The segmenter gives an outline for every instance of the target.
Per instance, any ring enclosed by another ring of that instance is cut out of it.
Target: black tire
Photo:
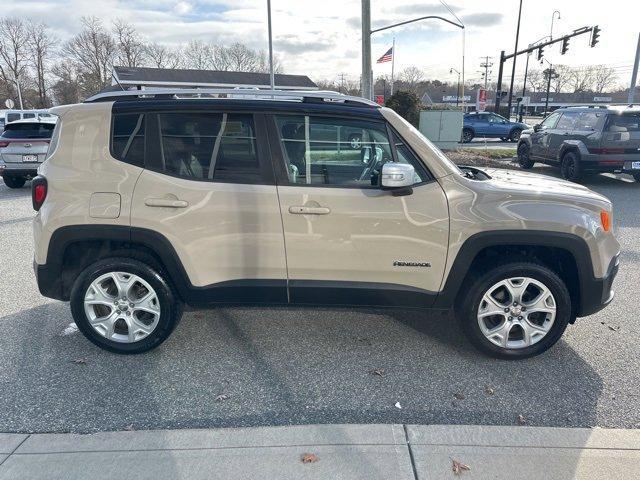
[[[500,137],[500,140],[503,142],[505,142],[509,140],[508,137]]]
[[[526,143],[521,143],[518,147],[517,151],[518,165],[523,169],[530,169],[534,166],[535,162],[530,157],[530,146]]]
[[[471,274],[461,289],[465,293],[460,295],[457,302],[456,315],[467,337],[476,348],[487,355],[496,358],[514,360],[527,358],[538,355],[549,349],[560,339],[573,315],[569,291],[560,277],[554,272],[545,266],[527,258],[513,256],[494,266],[487,264],[482,268],[475,269],[482,273]],[[544,284],[552,293],[556,302],[556,316],[550,330],[537,343],[523,348],[506,348],[498,346],[489,341],[482,332],[478,323],[477,315],[484,293],[494,285],[502,280],[514,277],[530,277]]]
[[[463,128],[462,135],[462,141],[463,143],[467,143],[471,142],[474,137],[474,134],[472,130],[468,128]]]
[[[563,155],[560,166],[562,178],[573,182],[577,182],[581,177],[582,173],[578,154],[572,151],[569,151]]]
[[[26,179],[22,177],[18,177],[4,174],[6,175],[3,175],[3,179],[6,186],[13,189],[17,189],[21,188],[25,185],[26,181]]]
[[[521,129],[515,128],[517,129],[514,129],[510,132],[509,139],[512,142],[518,142],[520,138],[522,131],[522,129]]]
[[[636,182],[640,183],[640,173],[636,173],[632,174],[633,177]]]
[[[121,354],[136,354],[145,352],[157,347],[166,340],[182,318],[183,307],[182,302],[175,293],[170,281],[162,271],[136,259],[121,257],[112,257],[95,262],[83,270],[77,278],[71,290],[70,303],[73,318],[80,331],[94,344],[108,351]],[[115,271],[124,272],[137,275],[147,282],[155,291],[157,295],[161,313],[156,327],[150,334],[141,340],[131,343],[123,343],[108,339],[99,334],[90,324],[84,309],[84,296],[92,281],[106,273]]]
[[[351,149],[356,150],[360,150],[362,147],[362,136],[359,134],[351,134],[348,138],[350,146]]]

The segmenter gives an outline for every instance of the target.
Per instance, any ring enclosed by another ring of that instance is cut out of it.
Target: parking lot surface
[[[640,313],[638,289],[640,282],[640,184],[607,176],[588,177],[586,184],[613,199],[615,222],[622,248],[621,269],[615,284],[616,298],[610,307],[591,317],[577,320],[554,349],[536,358],[514,362],[486,358],[473,349],[450,316],[409,310],[373,310],[278,308],[226,308],[188,313],[167,342],[157,350],[139,356],[119,356],[99,350],[74,329],[68,305],[43,298],[38,292],[32,270],[31,203],[29,189],[11,190],[0,184],[0,432],[91,432],[103,430],[221,427],[324,423],[472,424],[639,428],[640,424],[640,371],[637,367],[640,350]]]

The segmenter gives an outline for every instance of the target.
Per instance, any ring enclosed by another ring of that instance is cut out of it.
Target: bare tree
[[[47,95],[46,76],[49,61],[52,54],[57,43],[57,39],[50,34],[47,26],[43,23],[32,23],[28,25],[29,37],[28,45],[31,59],[31,63],[35,73],[35,80],[37,95],[37,106],[41,108],[49,107],[51,103]]]
[[[214,51],[214,47],[199,40],[191,40],[187,45],[183,53],[185,66],[188,68],[199,69],[209,69],[213,67]]]
[[[28,43],[29,39],[28,30],[25,23],[21,20],[17,18],[6,18],[0,20],[0,73],[10,93],[14,91],[16,84],[22,86],[24,82],[24,78],[29,62],[29,50]]]
[[[614,69],[605,65],[598,65],[594,67],[593,76],[593,90],[597,93],[602,93],[609,90],[613,89],[616,85],[618,79],[616,73]]]
[[[95,17],[83,17],[81,20],[83,27],[82,31],[65,44],[63,49],[68,58],[75,63],[81,82],[82,90],[88,94],[97,92],[107,86],[110,82],[112,65],[116,52],[116,43],[99,19]]]
[[[407,88],[414,91],[418,85],[418,83],[422,81],[424,77],[422,70],[414,66],[410,66],[401,71],[399,75],[399,79],[405,83]]]
[[[174,69],[179,67],[182,63],[181,55],[179,50],[172,49],[164,45],[157,43],[151,43],[146,45],[145,49],[147,58],[152,65],[157,68],[169,68]]]
[[[569,80],[567,82],[573,93],[579,93],[591,91],[594,80],[594,70],[593,66],[586,66],[586,67],[570,70],[568,76]]]
[[[552,78],[551,86],[551,90],[555,93],[559,93],[563,91],[571,84],[573,73],[573,69],[565,65],[560,64],[552,66],[555,74]],[[546,91],[546,82],[544,88]]]
[[[113,24],[113,31],[115,38],[117,53],[117,63],[119,66],[134,67],[142,66],[145,59],[146,50],[145,45],[140,36],[136,31],[133,26],[121,20],[116,20]]]
[[[78,103],[82,99],[79,75],[73,63],[68,61],[63,60],[52,67],[51,71],[55,79],[52,83],[51,89],[57,103],[62,104]]]
[[[545,77],[542,72],[543,71],[537,70],[530,70],[527,75],[527,88],[534,92],[540,92],[546,90],[546,82]]]

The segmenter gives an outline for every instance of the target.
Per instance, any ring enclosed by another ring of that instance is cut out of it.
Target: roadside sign
[[[383,106],[385,102],[385,100],[384,95],[376,95],[375,98],[375,102],[380,105]]]
[[[5,106],[9,109],[13,109],[15,106],[15,102],[11,99],[6,99],[5,102]]]
[[[487,90],[482,88],[477,89],[476,102],[476,111],[485,111],[487,100]]]

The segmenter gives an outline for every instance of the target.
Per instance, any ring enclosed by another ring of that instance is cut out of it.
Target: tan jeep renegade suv
[[[415,129],[395,113],[366,100],[327,92],[264,92],[159,90],[100,94],[81,104],[54,108],[59,118],[47,157],[33,183],[35,254],[34,266],[40,291],[46,296],[70,302],[74,320],[86,337],[101,348],[120,353],[140,353],[162,344],[180,320],[184,303],[197,308],[222,304],[325,305],[454,309],[471,343],[487,354],[503,358],[523,358],[542,353],[558,340],[569,323],[600,310],[614,297],[611,287],[618,268],[619,245],[612,232],[612,205],[606,198],[579,185],[529,173],[457,167]]]

